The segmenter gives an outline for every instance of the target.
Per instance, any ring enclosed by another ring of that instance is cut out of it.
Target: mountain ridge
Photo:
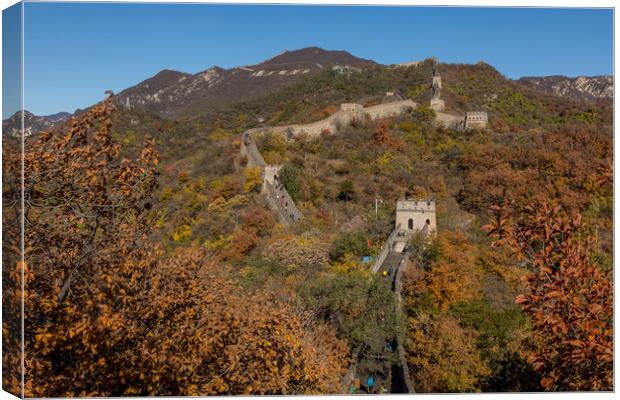
[[[72,114],[67,112],[60,112],[53,114],[41,116],[38,116],[24,109],[24,116],[25,136],[29,136],[44,130],[52,128],[57,124],[65,122],[70,118]],[[19,132],[21,125],[21,112],[18,111],[8,118],[2,121],[3,136],[19,136]]]
[[[334,68],[340,68],[335,73],[348,73],[359,71],[363,68],[384,66],[374,61],[357,57],[344,50],[327,50],[315,46],[294,50],[286,50],[257,64],[234,67],[226,69],[218,66],[213,66],[194,74],[170,69],[163,69],[152,76],[119,92],[115,97],[116,104],[128,110],[146,111],[165,119],[193,118],[217,111],[229,105],[257,98],[301,81],[305,77]],[[572,78],[560,75],[538,77],[523,77],[512,81],[536,91],[557,96],[590,102],[613,98],[613,77],[605,75],[588,77],[582,76]],[[67,120],[71,114],[64,112],[40,117],[26,111],[26,134],[33,134]],[[18,115],[14,115],[3,121],[3,130],[5,135],[16,135],[19,129],[21,119]],[[384,67],[408,67],[417,65],[421,62],[409,62],[402,65]],[[74,114],[85,110],[79,108]]]
[[[202,108],[214,109],[230,103],[249,99],[297,81],[303,76],[338,65],[359,67],[377,65],[374,61],[358,58],[345,51],[339,50],[324,50],[317,47],[309,47],[301,49],[283,52],[259,64],[242,66],[226,69],[214,66],[193,75],[177,71],[164,70],[132,87],[123,90],[116,96],[118,103],[129,109],[138,108],[155,113],[165,118],[175,118],[195,115]]]
[[[531,77],[532,76],[518,78],[516,82],[523,84],[531,88],[547,93],[563,97],[570,97],[592,102],[601,99],[612,99],[614,94],[613,85],[613,76],[609,75],[585,76],[569,77],[561,75],[549,75],[551,76]]]

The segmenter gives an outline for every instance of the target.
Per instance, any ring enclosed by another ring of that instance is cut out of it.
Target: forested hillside
[[[110,98],[64,128],[27,139],[31,145],[25,167],[35,172],[26,181],[30,210],[27,224],[36,245],[27,254],[26,318],[33,331],[26,338],[26,396],[69,396],[345,393],[351,389],[347,372],[355,365],[358,375],[375,374],[378,387],[390,390],[390,367],[396,360],[393,343],[403,344],[411,380],[417,392],[533,391],[544,390],[611,390],[613,365],[611,272],[613,268],[612,102],[594,104],[544,94],[505,78],[490,65],[439,64],[447,112],[487,111],[490,117],[488,130],[451,130],[436,126],[429,106],[432,60],[408,67],[364,66],[361,71],[343,75],[325,69],[263,96],[174,121],[143,111],[114,108]],[[379,104],[390,90],[418,102],[417,109],[397,117],[373,121],[356,121],[333,134],[290,140],[274,134],[261,137],[258,146],[267,163],[284,165],[279,177],[305,218],[288,229],[277,221],[260,193],[261,177],[254,169],[234,169],[244,131],[249,128],[316,121],[335,113],[341,103]],[[402,312],[387,279],[371,273],[365,256],[376,256],[393,227],[396,200],[405,196],[436,199],[438,233],[427,242],[420,238],[404,272]],[[19,158],[11,156],[12,139],[5,138],[4,198],[15,195]],[[5,273],[3,285],[9,296],[19,290],[18,275]],[[48,241],[64,243],[52,253]],[[4,266],[17,263],[6,254]],[[2,221],[10,221],[10,208]]]

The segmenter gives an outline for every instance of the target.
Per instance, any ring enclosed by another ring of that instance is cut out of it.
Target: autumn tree
[[[383,357],[386,344],[393,341],[402,334],[403,321],[396,309],[396,300],[389,281],[378,276],[371,276],[366,269],[353,269],[322,273],[311,280],[307,280],[298,290],[308,312],[320,321],[328,321],[335,325],[339,335],[347,340],[353,351],[361,355],[373,358]]]
[[[260,188],[263,180],[261,168],[257,167],[252,168],[248,168],[244,169],[244,175],[245,181],[243,187],[244,192],[249,192],[258,191]]]
[[[57,396],[67,394],[82,395],[107,393],[125,377],[126,369],[120,368],[139,331],[138,318],[132,323],[136,302],[140,301],[146,270],[153,264],[154,252],[147,239],[149,220],[150,196],[156,185],[157,154],[151,142],[147,142],[137,160],[131,161],[119,158],[119,145],[110,140],[114,105],[110,97],[69,123],[66,132],[43,132],[27,140],[24,162],[25,265],[24,270],[26,290],[24,294],[25,322],[26,396]],[[17,165],[21,162],[19,155],[11,155],[6,162]]]
[[[419,268],[425,268],[416,274],[409,274],[405,277],[404,288],[414,307],[429,305],[441,311],[447,311],[451,305],[461,301],[471,300],[478,296],[481,288],[481,275],[476,264],[476,250],[463,233],[458,232],[444,232],[438,235],[434,242],[420,252],[426,260],[416,260]]]
[[[378,123],[378,125],[372,135],[369,144],[375,147],[382,147],[392,149],[394,150],[402,148],[405,142],[400,139],[394,137],[391,133],[388,126],[385,122]]]
[[[22,214],[21,191],[21,165],[19,161],[22,153],[21,138],[12,138],[3,136],[2,148],[3,160],[2,229],[3,236],[2,245],[2,388],[13,395],[23,397],[22,384],[22,340],[21,336],[22,328],[22,275],[23,267],[21,257],[21,220]]]
[[[148,241],[154,216],[151,212],[152,195],[156,187],[158,156],[149,140],[133,162],[119,156],[119,146],[110,135],[115,117],[113,99],[109,97],[69,123],[63,132],[44,132],[29,139],[25,159],[25,221],[26,264],[22,267],[25,277],[25,395],[34,397],[79,396],[226,394],[255,393],[283,394],[339,392],[341,376],[347,365],[347,347],[327,326],[308,322],[271,292],[245,293],[233,280],[234,275],[227,266],[210,257],[206,249],[181,248],[171,257],[167,257]],[[263,213],[250,209],[241,216],[254,236],[265,234],[274,223]],[[6,171],[19,171],[21,159],[17,154],[6,159],[10,166]],[[5,198],[19,197],[17,185],[7,185],[3,194]],[[247,232],[239,232],[238,241],[248,238]],[[8,181],[15,182],[20,178],[9,174]],[[17,265],[14,276],[21,273],[21,265]]]
[[[336,338],[333,328],[313,323],[295,313],[273,293],[263,291],[246,293],[231,278],[232,274],[228,267],[205,260],[204,250],[196,248],[177,250],[173,256],[152,271],[148,296],[155,304],[142,304],[141,312],[143,324],[149,328],[139,346],[138,360],[140,375],[125,385],[123,394],[158,395],[273,394],[341,393],[341,379],[347,367],[347,344]]]
[[[325,238],[316,233],[311,232],[307,232],[298,236],[294,236],[290,234],[280,235],[273,237],[263,253],[265,258],[284,265],[290,271],[295,271],[302,275],[308,275],[314,273],[329,263],[329,244]]]
[[[409,320],[409,337],[405,344],[407,362],[410,368],[414,384],[417,392],[476,392],[481,390],[482,379],[491,373],[487,364],[481,357],[476,348],[477,333],[473,330],[461,327],[453,317],[423,313],[418,316]]]
[[[594,243],[594,237],[582,223],[580,214],[568,215],[560,206],[544,201],[531,204],[518,211],[508,205],[494,207],[494,220],[486,228],[494,239],[494,246],[506,246],[512,250],[516,258],[527,264],[530,270],[525,279],[526,285],[524,293],[517,297],[516,301],[531,319],[535,335],[533,347],[528,360],[542,376],[541,385],[548,390],[611,390],[613,386],[613,286],[608,273],[603,273],[591,258],[591,253]]]

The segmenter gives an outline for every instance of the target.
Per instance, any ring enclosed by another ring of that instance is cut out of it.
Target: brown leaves
[[[375,147],[386,147],[393,150],[397,150],[403,148],[405,144],[403,140],[394,137],[390,132],[389,128],[386,123],[382,122],[381,121],[372,135],[370,143]]]
[[[28,268],[24,268],[27,286],[24,294],[26,327],[26,396],[86,396],[232,394],[251,393],[289,394],[339,391],[339,381],[347,365],[347,345],[336,338],[333,330],[323,326],[307,326],[289,307],[265,293],[247,293],[232,281],[233,274],[227,266],[208,262],[204,250],[182,248],[168,261],[162,262],[161,250],[149,243],[152,217],[147,206],[157,183],[157,155],[153,141],[147,141],[136,160],[119,159],[119,146],[110,137],[114,118],[112,98],[108,99],[69,122],[65,133],[44,133],[28,139],[28,150],[25,155],[26,174],[25,201],[27,205],[26,235]],[[238,260],[257,244],[259,235],[268,233],[275,224],[270,213],[257,209],[248,209],[241,217],[247,226],[235,231],[226,257]],[[20,158],[17,152],[6,158],[11,167],[3,194],[4,198],[20,198],[19,177]],[[19,316],[21,268],[15,268],[4,281],[13,293],[15,316]],[[239,192],[240,182],[232,178],[223,180],[217,190],[226,200]],[[19,324],[3,325],[11,337],[19,337]],[[3,220],[4,231],[18,233],[9,223],[17,214]],[[19,376],[19,363],[15,364],[11,374]],[[20,344],[6,341],[18,349]]]
[[[118,160],[119,146],[110,139],[114,115],[113,99],[109,97],[78,117],[70,119],[63,132],[43,132],[28,139],[23,161],[25,169],[24,184],[26,258],[31,267],[26,270],[25,314],[26,396],[61,396],[95,392],[100,395],[115,393],[120,382],[125,379],[124,369],[118,366],[131,362],[129,344],[135,341],[139,332],[135,317],[136,305],[142,297],[145,273],[153,265],[154,251],[146,239],[150,227],[148,212],[143,206],[157,184],[155,167],[158,157],[151,141],[147,143],[139,159],[135,161]],[[12,153],[4,160],[11,167],[5,177],[9,183],[18,181],[21,164],[20,153]],[[9,184],[4,187],[4,196],[19,197],[19,186]],[[6,232],[12,229],[3,218],[3,228]]]
[[[609,278],[592,263],[590,255],[594,240],[584,229],[580,215],[567,216],[559,205],[546,202],[532,203],[518,212],[508,205],[493,208],[494,220],[485,228],[497,244],[509,247],[516,256],[528,263],[531,272],[525,277],[526,291],[514,300],[531,317],[538,344],[528,360],[542,376],[541,384],[548,390],[609,390],[612,386],[613,328],[613,286]]]
[[[334,330],[325,326],[305,327],[300,318],[290,308],[267,293],[247,293],[230,280],[230,271],[226,266],[205,262],[205,253],[199,249],[180,249],[170,260],[153,271],[154,285],[148,296],[157,304],[156,309],[144,304],[144,319],[157,334],[149,337],[141,346],[144,378],[136,383],[144,388],[139,393],[160,395],[183,394],[250,394],[334,393],[339,389],[338,384],[346,366],[347,345],[335,338]]]

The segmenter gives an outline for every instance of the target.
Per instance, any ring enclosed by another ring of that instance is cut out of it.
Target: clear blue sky
[[[510,78],[532,75],[562,74],[567,76],[613,74],[613,15],[611,9],[548,9],[294,6],[246,6],[166,4],[25,3],[25,108],[36,114],[48,114],[88,106],[101,99],[106,88],[117,92],[143,80],[166,68],[195,73],[216,65],[226,68],[257,63],[283,51],[310,46],[346,50],[357,56],[383,63],[395,63],[437,56],[440,61],[471,63],[484,60]],[[3,119],[16,110],[3,108]]]

